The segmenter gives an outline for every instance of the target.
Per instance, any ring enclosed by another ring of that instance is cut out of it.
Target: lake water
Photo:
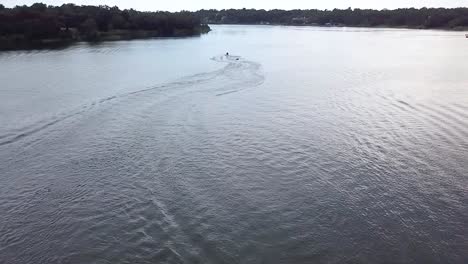
[[[194,38],[122,41],[90,45],[82,43],[61,50],[0,52],[0,263],[303,263],[468,263],[468,42],[460,32],[407,30],[260,26],[214,26],[209,34]]]

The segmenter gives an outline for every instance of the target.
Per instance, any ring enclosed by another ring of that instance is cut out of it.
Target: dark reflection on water
[[[468,53],[465,40],[452,32],[404,30],[334,30],[307,28],[236,26],[216,26],[211,34],[195,39],[149,40],[114,42],[91,47],[81,44],[57,51],[1,53],[0,58],[0,222],[0,263],[467,263],[468,117],[467,65]],[[226,51],[239,56],[223,57]]]

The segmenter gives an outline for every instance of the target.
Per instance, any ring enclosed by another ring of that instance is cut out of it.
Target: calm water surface
[[[239,26],[214,26],[212,32],[199,38],[122,41],[96,45],[78,44],[63,50],[0,52],[0,263],[364,263],[468,263],[468,41],[458,32],[375,29]],[[233,57],[222,56],[228,50]]]

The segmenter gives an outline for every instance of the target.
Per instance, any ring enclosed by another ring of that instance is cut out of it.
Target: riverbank
[[[340,27],[402,28],[419,29],[437,29],[463,31],[468,29],[468,8],[404,8],[391,10],[385,9],[379,10],[352,8],[346,9],[320,10],[315,9],[301,10],[287,10],[239,9],[217,10],[200,10],[194,13],[203,23],[212,24],[238,24],[261,25],[282,25],[305,26]]]
[[[453,31],[457,31],[461,32],[468,31],[468,27],[459,27],[453,28],[447,27],[433,28],[429,28],[417,26],[413,27],[409,26],[402,26],[380,25],[376,26],[364,25],[348,25],[340,24],[330,25],[308,24],[302,24],[280,23],[209,23],[215,25],[234,25],[257,26],[280,26],[303,27],[308,27],[331,28],[365,28],[386,29],[384,28],[393,29],[403,29],[426,30],[432,30]]]
[[[212,29],[207,25],[201,25],[192,29],[176,29],[170,34],[163,34],[157,30],[113,30],[105,32],[96,32],[92,35],[82,36],[76,33],[65,34],[65,37],[37,39],[30,39],[26,36],[21,34],[17,34],[9,36],[0,36],[0,51],[36,49],[49,49],[65,47],[77,42],[85,42],[96,43],[106,41],[133,40],[134,39],[166,38],[178,38],[199,36],[208,33]]]
[[[117,7],[101,6],[79,6],[72,4],[66,4],[59,6],[50,6],[41,3],[37,3],[30,6],[17,6],[13,8],[6,8],[0,5],[0,50],[11,50],[35,48],[44,48],[61,46],[80,41],[87,41],[92,42],[160,37],[181,37],[196,36],[210,31],[208,24],[202,23],[192,12],[142,12],[131,9],[121,10]]]

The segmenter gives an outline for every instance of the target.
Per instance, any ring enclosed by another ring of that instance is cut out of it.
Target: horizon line
[[[25,4],[9,5],[11,6],[4,5],[5,8],[12,8],[26,6],[30,6],[36,3],[39,3],[54,7],[59,7],[65,5],[72,4],[78,6],[101,6],[116,7],[122,10],[131,10],[131,9],[142,12],[182,12],[186,11],[191,12],[195,12],[205,10],[214,10],[218,11],[227,10],[260,10],[271,11],[275,10],[288,11],[300,10],[302,11],[313,10],[326,11],[341,10],[345,10],[349,9],[354,10],[358,9],[363,10],[383,11],[387,11],[406,9],[414,9],[418,10],[425,9],[459,9],[468,8],[468,6],[449,7],[439,6],[408,7],[386,8],[379,8],[381,9],[373,8],[366,8],[356,7],[340,8],[336,7],[331,9],[309,8],[290,8],[292,9],[273,8],[269,9],[261,8],[246,7],[240,8],[221,8],[223,9],[215,8],[184,9],[171,10],[153,9],[150,10],[146,9],[137,9],[132,7],[128,8],[122,8],[117,5],[97,4],[76,4],[71,2],[58,5],[52,5],[46,4],[42,2],[36,2],[29,5]]]

